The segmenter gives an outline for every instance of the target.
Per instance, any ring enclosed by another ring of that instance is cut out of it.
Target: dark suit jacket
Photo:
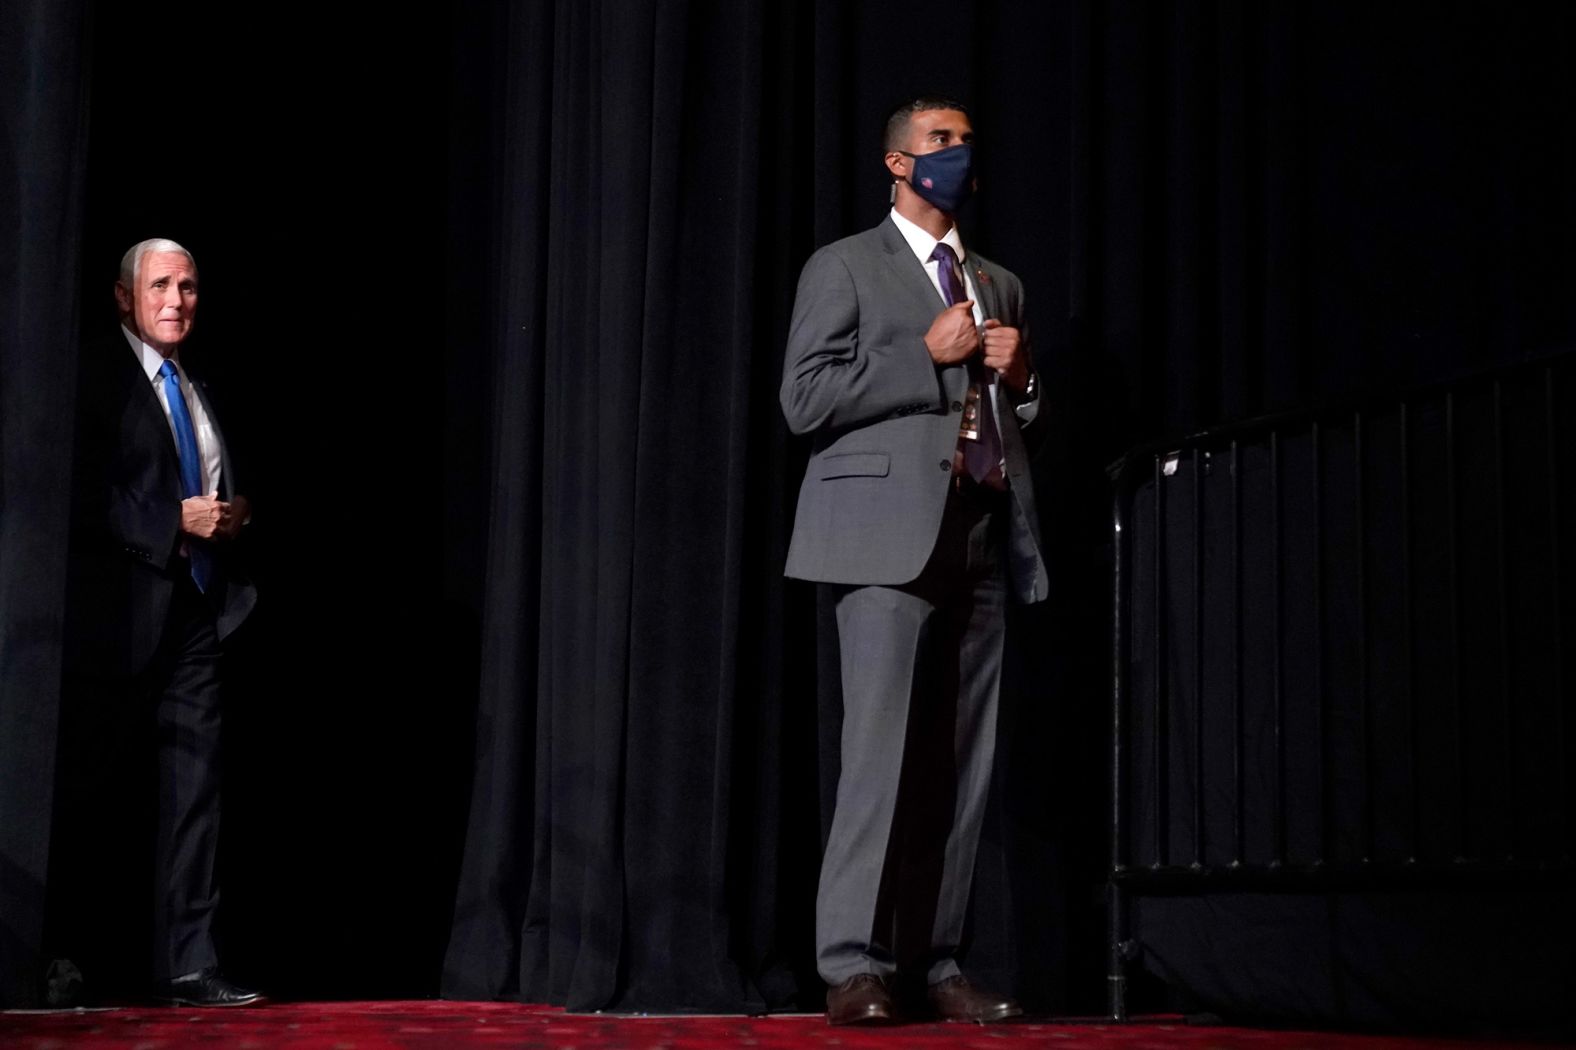
[[[176,579],[190,569],[179,555],[181,488],[178,452],[167,420],[148,379],[120,331],[110,339],[84,350],[79,378],[66,634],[67,671],[114,677],[134,675],[149,665],[163,633]],[[207,597],[213,606],[221,640],[238,627],[255,605],[255,593],[234,542],[213,542],[215,572]],[[193,385],[220,440],[222,455],[220,494],[226,500],[236,493],[234,468],[209,391],[193,378]]]
[[[814,449],[800,491],[786,571],[789,576],[832,583],[898,585],[916,579],[932,552],[946,501],[968,375],[963,363],[938,369],[924,345],[924,335],[944,305],[924,269],[890,218],[875,228],[823,247],[806,262],[798,288],[786,351],[780,401],[791,431],[814,434]],[[998,398],[995,408],[1001,427],[1006,474],[1011,488],[1007,559],[1012,592],[1022,601],[1042,600],[1049,593],[1027,454],[1015,412]],[[984,316],[1024,330],[1022,286],[1015,275],[969,250],[965,263],[976,287]]]

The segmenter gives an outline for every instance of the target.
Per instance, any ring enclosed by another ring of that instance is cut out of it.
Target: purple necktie
[[[991,399],[991,387],[980,356],[974,355],[967,362],[971,384],[978,400],[978,439],[960,438],[965,469],[976,482],[983,482],[1001,463],[1001,447]],[[938,275],[943,297],[949,307],[969,297],[953,249],[945,242],[938,242],[931,256],[938,264]]]

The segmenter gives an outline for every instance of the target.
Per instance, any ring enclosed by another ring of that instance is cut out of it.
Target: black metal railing
[[[1576,641],[1576,573],[1566,550],[1576,522],[1576,355],[1566,355],[1347,409],[1264,418],[1133,451],[1116,464],[1110,907],[1109,1013],[1125,1017],[1127,967],[1142,947],[1127,921],[1132,896],[1241,887],[1293,890],[1565,878],[1572,872],[1573,792],[1566,707],[1571,701],[1566,652]]]

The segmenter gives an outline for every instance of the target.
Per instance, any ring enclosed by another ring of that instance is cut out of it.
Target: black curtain
[[[6,114],[0,129],[0,295],[0,629],[0,1003],[29,1002],[34,992],[47,865],[61,653],[60,640],[70,493],[67,471],[72,437],[70,406],[75,383],[77,284],[86,100],[85,5],[38,1],[7,4],[0,12],[0,85]]]
[[[996,113],[989,52],[1009,45],[1020,64],[1043,60],[1054,20],[1029,45],[1010,20],[970,19],[955,40],[956,61],[921,75],[899,59],[929,47],[925,13],[893,27],[875,5],[655,4],[634,15],[621,5],[540,5],[485,24],[500,108],[491,140],[493,215],[478,215],[499,281],[493,303],[492,489],[476,783],[443,991],[451,996],[517,996],[583,1008],[736,1009],[816,1001],[809,937],[826,786],[835,775],[836,673],[811,589],[779,577],[804,450],[788,440],[775,397],[796,269],[815,245],[879,221],[888,205],[878,157],[881,117],[901,97],[927,88],[976,97],[983,134],[1029,121],[988,151],[1004,193],[981,201],[1004,227],[1015,204],[1009,172],[1017,143],[1066,132],[1065,108]],[[1002,765],[1018,796],[997,814],[987,837],[974,936],[981,968],[1016,983],[1062,972],[1061,875],[1045,802],[1062,766]],[[1025,658],[1019,674],[1026,757],[1072,746],[1042,694],[1064,656]],[[1048,369],[1068,331],[1057,288],[1045,287],[1043,345]],[[1064,636],[1082,641],[1100,633],[1098,612],[1073,623],[1063,602]],[[1043,243],[1022,254],[1025,268],[1067,269]],[[1020,625],[1031,640],[1059,622],[1057,612],[1036,611]],[[878,55],[852,45],[886,26],[894,39]],[[1065,1000],[1042,980],[1028,995]],[[1092,683],[1064,671],[1072,693]],[[1044,937],[1018,936],[1023,921]]]
[[[1050,606],[1020,614],[997,794],[975,901],[973,963],[1042,1005],[1097,1004],[1091,888],[1101,852],[1099,739],[1104,687],[1104,461],[1128,440],[1460,374],[1564,346],[1572,338],[1569,17],[1465,5],[1419,13],[1307,5],[948,5],[698,4],[536,6],[485,30],[497,97],[508,100],[492,127],[498,266],[492,504],[477,777],[444,989],[450,995],[516,995],[584,1008],[726,1008],[777,1001],[792,979],[813,1001],[806,934],[817,841],[807,823],[836,729],[835,664],[806,590],[776,580],[801,449],[784,439],[773,397],[794,270],[814,246],[878,221],[885,198],[875,138],[884,106],[923,86],[971,98],[984,145],[981,198],[965,220],[969,241],[1018,269],[1030,290],[1037,359],[1051,380],[1058,429],[1036,470],[1061,587]]]
[[[794,14],[747,4],[707,8],[564,4],[517,10],[486,29],[503,104],[492,140],[492,214],[477,215],[496,249],[490,338],[496,351],[491,397],[493,470],[477,764],[465,868],[445,972],[445,993],[603,1005],[736,1008],[761,996],[750,980],[782,964],[779,925],[808,916],[803,890],[816,832],[792,806],[814,798],[814,668],[807,606],[788,597],[776,571],[784,550],[789,452],[774,410],[778,347],[793,263],[780,246],[808,240],[810,149],[775,166],[767,140],[808,118],[792,111],[787,43],[803,30]]]
[[[6,682],[1,704],[4,835],[20,841],[7,858],[5,925],[16,932],[14,1003],[36,994],[37,887],[10,872],[45,878],[63,575],[63,527],[69,499],[75,346],[114,333],[113,285],[124,249],[147,236],[173,237],[194,252],[203,282],[197,325],[182,357],[215,388],[241,488],[253,499],[250,543],[261,602],[231,643],[226,675],[220,950],[228,972],[285,997],[423,995],[436,989],[462,835],[477,667],[475,600],[486,499],[473,405],[488,381],[462,317],[451,318],[446,216],[466,202],[460,178],[450,205],[447,139],[448,27],[416,13],[370,25],[355,16],[320,11],[309,25],[244,7],[156,12],[121,4],[91,4],[90,27],[48,5],[8,5],[5,20],[27,34],[6,46],[6,134],[16,136],[3,185],[18,186],[16,240],[6,239],[4,431],[7,450],[3,600]]]
[[[965,240],[1023,276],[1055,430],[1035,469],[1058,586],[1050,604],[1015,613],[996,796],[982,847],[972,930],[974,969],[1047,1009],[1099,1009],[1108,609],[1105,464],[1133,439],[1538,355],[1573,338],[1571,14],[1470,3],[1415,13],[1342,5],[771,2],[469,4],[439,10],[316,17],[310,33],[266,9],[160,18],[99,4],[92,41],[36,57],[38,77],[6,64],[6,111],[48,86],[34,125],[7,120],[6,175],[62,162],[51,235],[13,242],[20,270],[70,252],[57,273],[80,277],[83,325],[100,332],[118,254],[141,236],[175,236],[198,254],[205,295],[191,356],[230,393],[251,474],[262,602],[233,653],[225,844],[227,965],[283,994],[518,996],[586,1007],[727,1008],[815,999],[808,930],[836,722],[835,657],[812,591],[779,576],[804,447],[786,436],[774,395],[797,267],[817,245],[877,223],[887,207],[878,126],[886,107],[921,89],[971,100],[982,147],[981,195],[964,216]],[[42,361],[7,310],[2,624],[30,623],[41,662],[19,672],[6,634],[2,805],[47,782],[53,734],[11,731],[22,710],[52,719],[59,593],[29,586],[42,562],[13,552],[12,528],[56,536],[69,453],[56,441],[15,467],[25,412],[64,412],[70,377],[52,376],[53,402],[16,383]],[[156,155],[149,56],[171,56],[185,92],[178,183]],[[36,4],[7,8],[5,30],[32,39],[66,17]],[[21,959],[32,940],[7,867],[4,916]],[[93,85],[87,154],[61,152],[74,137],[83,74]],[[44,820],[19,825],[35,872]],[[33,197],[4,204],[37,222]],[[76,337],[58,317],[47,338]]]

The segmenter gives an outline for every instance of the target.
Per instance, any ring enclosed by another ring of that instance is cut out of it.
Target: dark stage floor
[[[1059,1050],[1161,1050],[1168,1047],[1213,1050],[1417,1050],[1449,1047],[1502,1049],[1551,1045],[1490,1039],[1372,1036],[1190,1025],[1174,1018],[1150,1018],[1120,1026],[1094,1021],[1040,1019],[987,1027],[923,1024],[877,1029],[831,1029],[820,1015],[643,1017],[568,1014],[556,1008],[531,1005],[434,1001],[281,1003],[252,1009],[201,1010],[135,1007],[80,1011],[0,1013],[0,1046],[39,1049],[81,1046],[154,1050],[176,1047],[295,1048],[299,1050],[369,1050],[373,1048],[546,1047],[586,1050],[712,1050],[727,1047],[840,1047],[849,1050],[947,1047],[965,1050],[1053,1047]]]

